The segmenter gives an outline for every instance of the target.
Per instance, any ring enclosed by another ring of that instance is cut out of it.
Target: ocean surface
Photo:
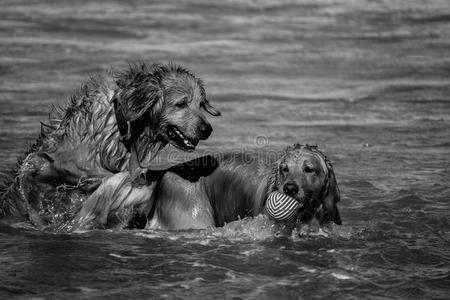
[[[341,191],[340,209],[343,225],[325,229],[313,228],[284,236],[274,236],[265,217],[229,223],[223,228],[174,232],[136,230],[128,231],[95,231],[72,234],[48,234],[29,229],[0,226],[0,299],[41,299],[325,299],[450,299],[450,1],[386,0],[218,1],[214,4],[209,1],[64,1],[0,0],[0,173],[5,173],[39,133],[39,121],[45,121],[51,104],[62,104],[89,74],[127,65],[127,61],[173,62],[184,65],[204,80],[209,98],[223,113],[223,117],[211,119],[214,134],[200,147],[220,151],[250,149],[281,149],[296,142],[318,145],[332,161]]]

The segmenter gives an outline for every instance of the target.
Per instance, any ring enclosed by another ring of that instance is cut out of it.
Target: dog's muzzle
[[[213,130],[211,125],[208,123],[203,123],[200,127],[199,129],[200,133],[200,139],[202,140],[206,140],[211,134]]]
[[[290,196],[293,197],[299,192],[299,188],[297,184],[295,183],[289,182],[283,185],[283,191],[285,194]]]

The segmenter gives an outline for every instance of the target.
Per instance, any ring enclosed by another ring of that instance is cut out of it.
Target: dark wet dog
[[[106,74],[89,79],[71,99],[67,106],[54,110],[50,115],[49,124],[42,124],[41,135],[25,156],[0,190],[0,216],[10,216],[29,219],[33,224],[40,228],[69,221],[75,214],[79,220],[89,214],[97,218],[98,214],[90,214],[94,206],[107,217],[113,209],[131,207],[137,202],[143,201],[151,195],[152,186],[142,180],[141,175],[151,168],[151,164],[158,152],[169,143],[182,150],[189,151],[193,150],[199,141],[208,138],[212,130],[201,109],[215,116],[221,114],[211,106],[206,98],[202,82],[186,69],[172,65],[147,65],[143,63],[133,65],[123,72]],[[116,198],[109,199],[103,198],[101,204],[96,197],[94,191],[98,194],[109,190],[109,186],[118,184],[118,177],[125,180],[128,189],[120,189],[124,194],[119,204],[113,202]],[[98,225],[106,222],[104,218],[95,221]]]
[[[256,216],[264,212],[264,205],[269,192],[278,191],[295,198],[304,206],[296,218],[305,224],[315,218],[322,224],[332,221],[337,224],[341,224],[341,220],[337,205],[340,200],[340,195],[331,163],[317,147],[297,145],[287,148],[280,156],[272,157],[255,153],[243,153],[212,157],[208,157],[191,162],[191,166],[187,165],[183,168],[166,173],[162,178],[152,197],[153,208],[149,215],[150,220],[146,228],[157,229],[178,229],[201,228],[213,226],[222,226],[226,223],[234,221],[240,218]]]

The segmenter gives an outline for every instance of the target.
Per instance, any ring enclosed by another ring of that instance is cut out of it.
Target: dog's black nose
[[[293,196],[298,193],[299,189],[298,185],[295,183],[286,183],[283,187],[283,189],[284,193],[290,196]]]
[[[203,123],[200,127],[200,135],[202,140],[204,140],[208,138],[212,132],[213,131],[212,126],[208,123]]]

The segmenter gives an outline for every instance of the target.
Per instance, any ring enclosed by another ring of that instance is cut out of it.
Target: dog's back
[[[262,211],[271,171],[270,161],[263,159],[257,153],[229,153],[215,156],[215,166],[213,170],[193,180],[176,170],[166,173],[162,179],[158,188],[154,195],[155,201],[155,207],[148,228],[171,229],[202,228],[213,226],[221,226],[241,218],[256,216]],[[196,166],[200,169],[206,166]]]
[[[112,100],[115,84],[110,73],[102,75],[92,76],[71,98],[67,105],[56,110],[51,119],[60,120],[57,126],[53,125],[41,134],[42,145],[36,152],[44,152],[52,159],[61,163],[71,172],[80,176],[104,175],[105,171],[116,173],[123,170],[127,153],[125,148],[120,142],[120,134],[117,127]],[[48,127],[43,124],[43,128]]]
[[[219,166],[214,173],[207,177],[202,178],[205,191],[208,196],[215,212],[215,226],[222,226],[225,224],[236,220],[236,217],[241,218],[258,215],[262,210],[267,190],[267,183],[269,178],[271,167],[269,163],[258,154],[249,152],[245,153],[232,153],[221,156]]]
[[[128,155],[125,148],[120,142],[120,136],[115,119],[114,111],[111,100],[114,90],[114,83],[111,73],[90,77],[70,99],[67,104],[61,107],[54,107],[49,116],[48,123],[41,123],[41,133],[36,141],[6,178],[0,186],[0,216],[10,216],[21,217],[28,216],[35,225],[41,225],[47,222],[54,222],[56,218],[64,218],[78,207],[85,197],[87,192],[95,188],[105,176],[122,171],[125,167]]]

